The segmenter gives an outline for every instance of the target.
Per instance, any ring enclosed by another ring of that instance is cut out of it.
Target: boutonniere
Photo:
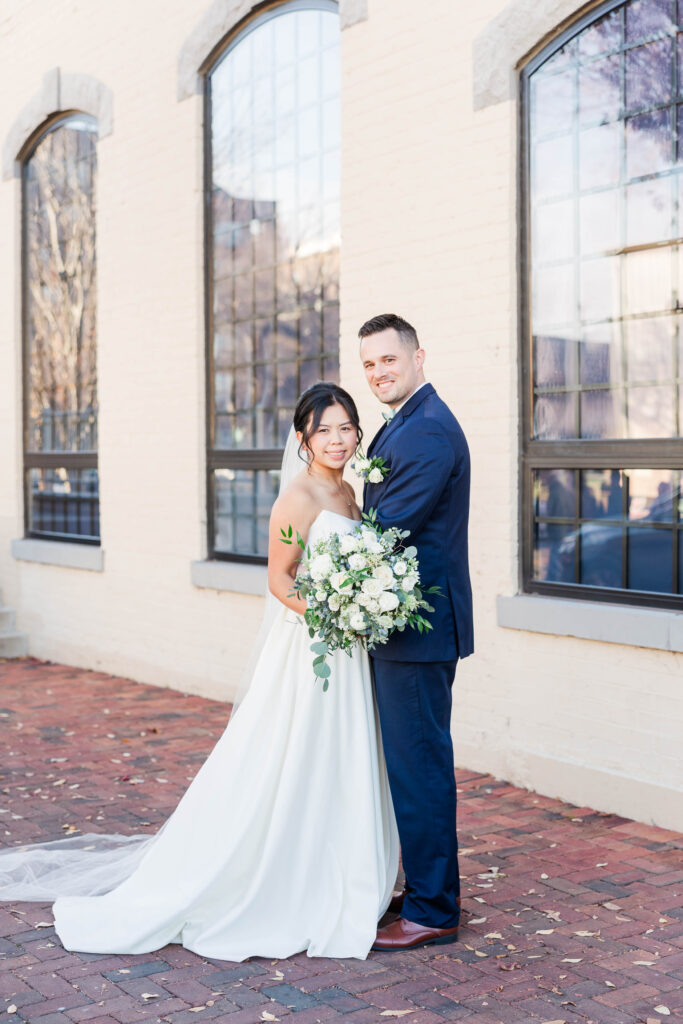
[[[351,465],[358,476],[368,483],[375,484],[382,483],[389,473],[390,469],[383,458],[377,456],[372,458],[367,458],[360,449],[358,453]]]

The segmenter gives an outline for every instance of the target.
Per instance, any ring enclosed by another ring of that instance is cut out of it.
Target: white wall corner
[[[473,44],[473,108],[477,110],[514,98],[517,68],[530,51],[546,43],[552,36],[580,13],[594,6],[594,2],[587,3],[574,0],[514,0],[475,37]]]
[[[340,12],[340,26],[342,30],[350,27],[358,22],[367,20],[369,15],[368,8],[368,4],[369,0],[339,0]]]
[[[64,73],[56,66],[44,75],[41,87],[26,103],[13,122],[3,142],[2,149],[2,180],[21,177],[21,164],[18,158],[19,153],[31,136],[47,118],[56,113],[74,109],[94,116],[98,122],[98,134],[101,139],[113,131],[113,92],[94,76],[78,73]]]

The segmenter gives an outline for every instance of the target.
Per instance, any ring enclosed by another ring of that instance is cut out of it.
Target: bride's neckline
[[[354,523],[358,525],[362,522],[362,519],[355,519],[351,517],[337,512],[333,510],[322,508],[318,514],[315,518],[316,520],[325,512],[330,514],[335,515],[348,521]]]

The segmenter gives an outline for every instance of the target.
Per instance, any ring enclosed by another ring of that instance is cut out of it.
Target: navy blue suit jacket
[[[466,439],[458,421],[428,382],[411,396],[391,421],[379,430],[368,449],[368,456],[383,457],[390,471],[381,484],[365,484],[363,510],[376,509],[381,528],[396,526],[412,531],[403,543],[417,547],[422,587],[439,586],[441,594],[428,597],[435,610],[426,614],[434,629],[422,634],[409,627],[392,635],[386,645],[377,646],[371,653],[375,659],[418,662],[447,661],[465,657],[473,652],[473,612],[468,560],[468,530],[470,475],[470,457]]]

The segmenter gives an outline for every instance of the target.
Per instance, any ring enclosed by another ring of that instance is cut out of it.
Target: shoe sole
[[[397,952],[415,949],[430,945],[450,944],[457,941],[458,935],[457,934],[426,939],[426,940],[409,945],[403,946],[383,946],[373,945],[370,951]]]

